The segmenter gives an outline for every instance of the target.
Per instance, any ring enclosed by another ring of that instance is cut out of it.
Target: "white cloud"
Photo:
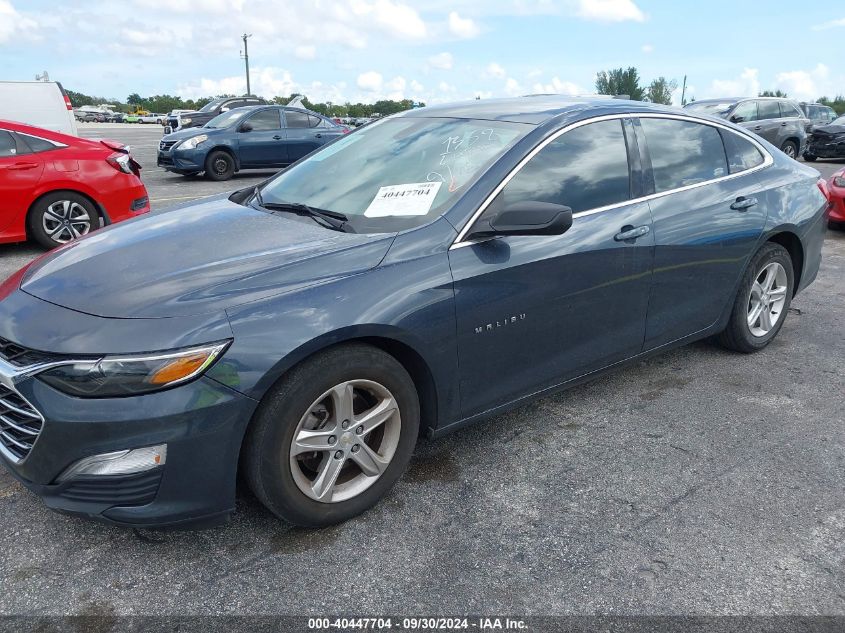
[[[357,79],[357,85],[360,89],[371,92],[377,92],[381,90],[383,85],[383,78],[381,74],[375,71],[369,71],[359,75]]]
[[[444,70],[448,70],[452,69],[454,60],[452,54],[448,52],[442,52],[428,58],[428,63],[431,67]]]
[[[427,26],[415,9],[403,4],[395,3],[390,0],[377,0],[371,3],[360,0],[352,0],[351,4],[352,12],[360,16],[365,16],[395,36],[413,39],[420,39],[427,36]]]
[[[757,96],[760,91],[759,71],[755,68],[745,68],[742,73],[738,78],[725,80],[719,79],[713,80],[709,88],[702,94],[693,95],[688,87],[687,94],[700,98],[736,97]]]
[[[449,31],[457,37],[467,39],[475,37],[480,34],[480,29],[476,23],[470,18],[463,18],[455,11],[450,11],[448,18]]]
[[[195,0],[144,0],[144,6],[148,9],[164,9],[179,13],[184,13],[195,12],[197,8],[197,4]],[[202,5],[202,11],[206,13],[226,14],[233,12],[242,12],[245,0],[203,0]]]
[[[505,83],[504,89],[505,93],[509,96],[518,96],[524,93],[522,87],[518,81],[512,77],[508,77]]]
[[[812,28],[817,31],[833,28],[841,27],[845,26],[845,17],[840,19],[835,19],[830,21],[815,25]]]
[[[35,21],[18,13],[14,6],[8,0],[0,0],[0,44],[10,41],[14,37],[24,34],[34,34],[38,26]]]
[[[632,0],[579,0],[579,4],[578,15],[583,18],[591,20],[608,21],[614,22],[631,21],[641,22],[645,20],[645,15]]]
[[[486,68],[484,72],[485,77],[501,78],[505,78],[507,74],[505,69],[502,66],[495,62],[491,62]]]
[[[550,83],[535,83],[533,86],[533,93],[549,93],[564,94],[573,95],[582,94],[582,91],[577,84],[567,81],[562,81],[559,77],[555,76]]]
[[[250,76],[252,92],[268,98],[279,96],[288,96],[294,93],[305,94],[311,101],[341,103],[349,98],[349,90],[345,82],[334,84],[325,84],[319,81],[303,84],[296,81],[288,70],[275,67],[258,67],[251,70]],[[243,94],[246,88],[244,75],[239,75],[216,79],[203,78],[196,82],[182,86],[175,92],[183,98],[193,98],[224,94]]]
[[[641,48],[642,52],[648,54],[652,53],[654,50],[654,46],[650,44],[644,44]]]
[[[424,86],[416,80],[412,80],[410,86],[412,92],[416,97],[424,91]]]
[[[823,95],[831,95],[836,92],[836,88],[830,80],[830,69],[820,62],[815,68],[809,71],[799,70],[782,72],[777,74],[775,80],[775,87],[784,91],[792,98],[800,100],[814,100]],[[833,82],[840,86],[841,82]]]
[[[295,57],[299,59],[306,60],[313,60],[316,56],[316,47],[313,45],[300,45],[295,48],[294,53]]]

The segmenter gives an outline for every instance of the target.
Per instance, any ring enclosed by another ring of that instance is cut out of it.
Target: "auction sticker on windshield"
[[[430,210],[442,183],[438,182],[425,182],[385,186],[381,187],[373,200],[363,214],[368,217],[409,216],[426,215]]]

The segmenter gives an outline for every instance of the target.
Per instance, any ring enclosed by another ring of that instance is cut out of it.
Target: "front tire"
[[[371,508],[394,485],[409,463],[419,431],[419,400],[412,379],[396,359],[375,347],[356,343],[333,348],[307,360],[295,368],[264,397],[248,432],[243,451],[245,475],[253,492],[270,511],[288,522],[304,527],[322,527],[345,521]]]
[[[214,181],[222,181],[229,180],[234,175],[235,169],[235,163],[233,158],[228,152],[221,150],[217,150],[210,153],[207,158],[205,164],[205,174],[208,179]]]
[[[46,249],[51,249],[83,236],[100,227],[100,216],[94,204],[82,195],[69,191],[50,193],[35,202],[28,215],[28,225],[30,236]]]
[[[798,148],[797,144],[793,141],[785,141],[781,147],[781,151],[791,158],[796,159],[798,155]]]
[[[794,274],[791,257],[786,249],[779,244],[768,242],[752,258],[742,279],[727,327],[719,336],[719,342],[726,348],[745,353],[749,353],[761,350],[771,342],[781,329],[788,311],[794,291]]]

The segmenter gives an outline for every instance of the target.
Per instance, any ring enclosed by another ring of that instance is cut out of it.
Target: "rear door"
[[[785,137],[781,128],[787,126],[783,120],[779,103],[774,100],[760,100],[758,103],[758,119],[755,126],[751,128],[754,132],[776,146],[780,148]]]
[[[247,168],[280,166],[289,163],[287,146],[285,140],[285,133],[282,127],[279,108],[269,108],[255,112],[238,125],[238,143],[241,166]]]
[[[760,196],[760,178],[757,172],[765,164],[765,156],[748,137],[707,123],[666,117],[649,117],[643,114],[638,125],[640,145],[644,150],[643,161],[655,195],[649,202],[654,222],[655,255],[644,348],[649,350],[707,329],[715,323],[732,300],[736,284],[764,228],[766,217],[766,203]]]
[[[291,163],[317,149],[327,142],[336,138],[342,134],[342,130],[335,126],[327,127],[322,125],[323,119],[299,110],[287,109],[284,113],[286,121],[286,128],[289,158]]]
[[[40,155],[32,153],[24,141],[13,132],[0,128],[0,231],[7,231],[15,233],[24,231],[23,218],[32,200],[32,191],[40,180],[44,167]]]

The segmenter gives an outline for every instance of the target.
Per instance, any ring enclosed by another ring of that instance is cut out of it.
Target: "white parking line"
[[[215,194],[209,194],[211,195],[195,196],[168,197],[164,198],[151,198],[149,202],[157,202],[179,200],[185,200],[198,199],[208,197]]]

